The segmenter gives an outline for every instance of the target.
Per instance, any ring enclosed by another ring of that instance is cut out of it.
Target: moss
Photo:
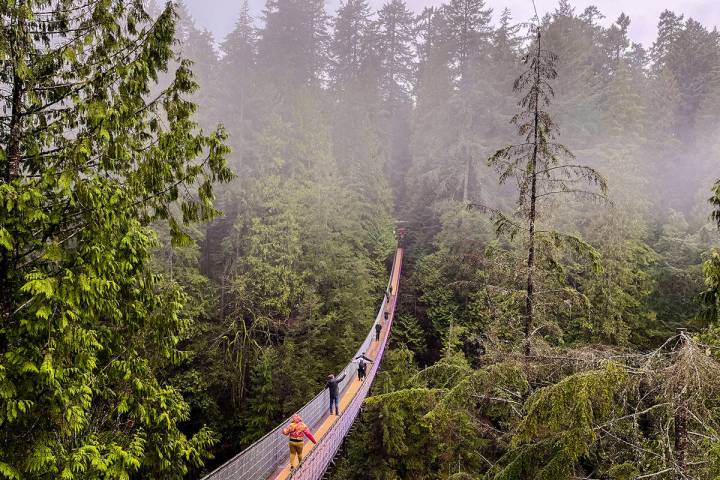
[[[516,428],[512,443],[512,448],[486,476],[487,479],[500,480],[562,480],[570,477],[576,464],[581,457],[588,454],[590,446],[596,441],[595,426],[609,417],[613,410],[615,397],[622,391],[627,381],[627,375],[624,369],[616,363],[608,362],[601,369],[572,375],[553,385],[538,390],[525,403],[525,415]]]

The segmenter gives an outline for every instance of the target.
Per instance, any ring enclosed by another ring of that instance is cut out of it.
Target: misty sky
[[[633,41],[639,41],[647,47],[654,41],[659,13],[666,8],[692,17],[709,27],[720,25],[720,0],[577,0],[573,2],[579,14],[587,5],[595,4],[606,17],[605,22],[614,20],[623,11],[631,17],[630,35]],[[239,8],[240,0],[185,0],[199,26],[209,29],[219,42],[232,28]],[[532,15],[532,0],[486,0],[486,4],[494,9],[497,14],[505,7],[510,8],[516,21],[521,22],[529,19]],[[406,0],[411,9],[419,11],[425,6],[441,4],[443,0]],[[558,0],[535,0],[539,14],[554,10]],[[264,5],[264,0],[249,0],[255,16],[259,15]],[[327,0],[327,11],[334,14],[340,0]],[[385,0],[368,0],[375,9],[383,4]]]

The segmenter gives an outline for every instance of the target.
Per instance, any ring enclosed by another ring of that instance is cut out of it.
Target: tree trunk
[[[687,425],[688,421],[687,414],[687,407],[681,400],[675,407],[675,416],[674,420],[675,426],[675,436],[674,441],[675,455],[675,459],[677,467],[676,478],[680,480],[687,478],[685,474],[687,470],[687,457],[688,434]]]
[[[20,174],[21,158],[22,116],[22,98],[23,86],[21,78],[13,70],[13,82],[11,96],[11,106],[9,126],[9,135],[7,139],[6,156],[6,164],[3,172],[5,183],[9,183]],[[9,276],[13,268],[13,253],[4,249],[0,249],[0,292],[4,292],[0,297],[0,313],[5,321],[9,321],[13,311],[10,293]],[[14,47],[20,42],[15,38],[10,38],[12,60],[16,60],[17,54]],[[21,7],[23,2],[19,1],[17,7]]]
[[[9,125],[9,135],[7,143],[7,162],[5,176],[6,182],[10,182],[14,178],[19,175],[21,159],[22,106],[22,97],[23,87],[22,80],[17,73],[16,64],[19,55],[17,49],[23,39],[17,38],[17,32],[23,33],[24,25],[22,20],[17,20],[18,24],[10,38],[11,60],[15,65],[13,68],[13,83],[11,97],[11,109]],[[16,12],[23,8],[24,0],[18,0],[16,7]]]
[[[539,126],[539,93],[536,88],[535,94],[534,115],[534,140],[530,168],[531,181],[530,198],[529,227],[528,266],[526,305],[525,340],[524,351],[526,356],[530,356],[532,352],[531,341],[532,331],[535,322],[534,301],[535,290],[534,279],[535,255],[535,224],[537,212],[536,208],[537,198],[537,161],[539,136],[538,132]],[[535,63],[535,68],[536,84],[540,85],[540,33],[538,30],[537,45],[537,57]]]
[[[5,175],[7,183],[19,175],[21,159],[21,150],[20,146],[21,142],[22,116],[21,108],[22,90],[22,82],[18,76],[14,73],[11,106],[11,113],[9,127],[9,134],[7,150],[8,158],[7,169]]]
[[[471,156],[466,152],[468,151],[467,147],[463,147],[463,152],[465,159],[466,164],[465,166],[465,170],[463,186],[463,204],[467,205],[469,202],[469,181],[471,170]]]
[[[687,457],[688,439],[688,415],[689,411],[687,401],[688,392],[686,391],[685,382],[678,382],[681,385],[675,393],[674,404],[674,453],[676,465],[676,471],[675,478],[681,480],[687,478]],[[688,347],[686,329],[679,329],[679,339],[675,350],[681,350]]]

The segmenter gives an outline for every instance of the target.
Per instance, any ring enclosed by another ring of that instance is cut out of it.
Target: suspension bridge
[[[375,340],[374,323],[364,341],[353,358],[363,353],[372,360],[365,381],[357,380],[357,363],[351,360],[339,375],[346,374],[340,386],[340,416],[329,415],[329,395],[326,389],[322,391],[297,412],[311,428],[318,442],[316,446],[306,441],[302,463],[293,471],[289,471],[289,460],[288,439],[282,433],[282,429],[290,423],[289,418],[247,448],[206,476],[202,480],[286,480],[316,480],[322,478],[335,457],[357,416],[363,402],[376,375],[387,344],[394,316],[403,257],[403,248],[397,247],[386,293],[374,322],[380,322],[382,328],[379,340]],[[398,231],[399,240],[404,234],[404,228]]]

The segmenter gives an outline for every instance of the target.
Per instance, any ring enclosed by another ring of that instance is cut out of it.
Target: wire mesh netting
[[[295,479],[317,479],[325,472],[356,417],[377,371],[389,334],[396,301],[396,295],[384,298],[375,321],[380,322],[390,298],[390,312],[374,362],[370,366],[366,379],[347,407],[291,478]],[[279,465],[288,461],[287,439],[282,433],[282,428],[290,422],[289,418],[240,453],[203,478],[203,480],[258,480],[267,478],[276,471]],[[297,412],[302,416],[305,423],[314,427],[320,424],[329,409],[329,400],[328,395],[324,389]],[[342,372],[345,376],[339,387],[342,396],[357,374],[357,363],[350,361]],[[354,357],[368,351],[375,337],[375,332],[372,327]],[[399,275],[399,264],[402,260],[402,252],[399,248],[394,261],[392,273],[388,285],[392,285],[393,275]]]

